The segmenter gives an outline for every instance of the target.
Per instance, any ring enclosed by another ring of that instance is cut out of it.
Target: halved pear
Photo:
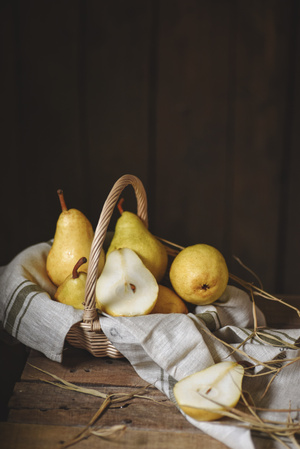
[[[241,393],[241,389],[244,373],[244,369],[239,363],[228,361],[218,363],[184,378],[175,384],[173,391],[176,401],[183,412],[195,419],[199,421],[210,421],[218,419],[223,416],[221,412],[227,407],[234,407],[239,400]]]
[[[158,292],[158,285],[154,276],[143,263],[139,256],[132,250],[128,248],[123,248],[115,250],[108,254],[104,268],[96,284],[96,303],[98,308],[102,311],[113,316],[134,316],[145,315],[151,312],[157,300]]]

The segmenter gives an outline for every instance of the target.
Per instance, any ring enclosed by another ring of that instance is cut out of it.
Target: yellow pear
[[[126,248],[133,249],[140,258],[144,264],[154,276],[159,283],[162,279],[166,271],[168,262],[168,257],[166,249],[162,243],[154,236],[150,232],[139,217],[134,213],[122,210],[119,205],[119,208],[121,215],[116,224],[114,236],[107,251],[107,255],[117,249]]]
[[[176,401],[183,412],[195,419],[199,421],[210,421],[218,419],[222,417],[222,411],[226,411],[226,407],[235,407],[239,400],[241,394],[244,369],[238,362],[224,361],[215,364],[209,367],[184,378],[175,384],[173,390]]]
[[[158,297],[154,308],[151,313],[159,313],[163,314],[176,313],[180,313],[187,314],[188,310],[186,305],[182,299],[171,289],[163,285],[159,285]]]
[[[78,271],[81,266],[87,262],[87,258],[83,257],[78,260],[73,269],[72,274],[67,277],[64,281],[58,288],[54,296],[54,299],[59,302],[65,304],[70,305],[77,309],[84,309],[85,289],[87,274],[84,272],[80,272]]]
[[[222,295],[228,283],[229,275],[226,262],[222,254],[215,248],[206,244],[197,244],[185,248],[176,256],[171,265],[169,274],[172,286],[179,296],[188,302],[199,305],[212,303]]]
[[[62,190],[57,191],[60,200],[62,211],[58,219],[55,232],[53,244],[47,257],[46,265],[46,269],[49,277],[56,286],[59,286],[72,272],[74,266],[80,257],[86,257],[87,262],[80,267],[80,271],[87,272],[88,262],[92,242],[94,236],[94,232],[91,224],[83,213],[76,209],[67,209]],[[105,262],[105,254],[102,249],[100,256],[99,263],[99,275],[102,270]]]

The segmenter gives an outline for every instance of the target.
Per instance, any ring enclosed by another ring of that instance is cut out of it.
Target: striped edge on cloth
[[[50,359],[58,362],[62,361],[63,350],[66,336],[71,326],[82,319],[83,311],[56,302],[51,299],[57,289],[50,281],[46,272],[46,258],[51,246],[49,243],[40,243],[26,249],[19,254],[6,266],[0,268],[0,319],[2,335],[8,334],[15,339],[29,347],[43,353]]]
[[[162,315],[156,314],[138,317],[112,317],[105,315],[99,317],[101,328],[111,342],[130,362],[140,377],[155,386],[174,402],[173,389],[176,382],[185,377],[223,360],[251,361],[252,357],[262,362],[277,359],[284,361],[300,357],[300,349],[290,349],[291,344],[298,345],[300,329],[279,330],[267,328],[264,316],[257,308],[256,313],[258,326],[262,326],[260,338],[250,336],[254,325],[252,304],[246,292],[229,285],[221,298],[212,305],[198,306],[188,315],[176,314]],[[58,362],[62,362],[65,339],[71,326],[82,319],[83,311],[56,302],[51,299],[56,289],[48,278],[46,271],[46,259],[51,243],[40,243],[26,249],[18,255],[7,265],[0,268],[0,321],[2,334],[9,337],[43,353],[50,359]],[[300,363],[298,361],[283,368],[270,386],[266,395],[261,398],[272,375],[244,378],[243,390],[249,392],[255,404],[266,409],[296,409],[300,407],[300,389],[295,387],[299,382]],[[257,439],[249,430],[237,426],[235,422],[224,420],[220,422],[198,422],[191,418],[185,416],[190,423],[204,432],[221,441],[231,449],[259,449],[265,447],[262,438]],[[299,420],[299,412],[291,412],[279,415],[270,411],[264,411],[261,416],[267,419],[284,421],[288,419]],[[243,354],[234,351],[222,343],[224,342],[237,349],[242,344]],[[261,364],[255,368],[254,373],[259,374],[263,373],[264,368]],[[277,442],[271,445],[269,439],[266,443],[270,448],[283,447]],[[285,441],[288,447],[296,447],[289,441]],[[279,345],[270,344],[275,337]]]

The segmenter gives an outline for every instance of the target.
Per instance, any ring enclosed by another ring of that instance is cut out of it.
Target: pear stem
[[[63,190],[59,189],[58,188],[57,193],[59,197],[60,203],[61,205],[62,211],[66,211],[68,210],[66,205],[63,193]]]
[[[124,198],[121,198],[118,203],[117,206],[118,209],[121,215],[122,215],[124,211],[122,206],[124,202]]]
[[[87,262],[87,258],[85,257],[83,257],[78,260],[78,261],[75,265],[73,269],[72,274],[73,279],[77,279],[79,276],[78,270],[83,264]]]

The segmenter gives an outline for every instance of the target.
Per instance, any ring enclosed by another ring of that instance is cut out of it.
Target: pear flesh
[[[170,280],[173,287],[177,294],[186,301],[198,305],[209,304],[214,302],[223,294],[228,283],[229,275],[227,264],[222,254],[215,248],[206,244],[197,244],[185,248],[176,256],[171,265],[170,270]]]
[[[166,249],[162,243],[154,236],[150,232],[139,217],[135,214],[127,211],[123,211],[121,216],[118,220],[116,224],[114,236],[108,249],[107,254],[117,249],[124,248],[129,248],[136,252],[144,264],[152,273],[158,282],[160,282],[164,276],[167,269],[168,257]]]
[[[186,305],[182,299],[171,289],[163,285],[159,285],[159,289],[157,301],[151,313],[159,313],[163,314],[176,313],[180,313],[187,314],[188,310]]]
[[[158,285],[155,278],[143,263],[137,254],[132,250],[128,248],[122,248],[111,252],[107,256],[104,268],[96,284],[96,302],[97,308],[106,313],[113,316],[134,316],[145,315],[151,312],[156,302],[158,294]]]
[[[217,363],[203,370],[186,377],[176,383],[173,390],[175,398],[181,410],[188,415],[199,421],[210,421],[218,419],[223,416],[221,412],[228,407],[235,407],[239,400],[241,394],[242,382],[244,374],[244,368],[236,362],[227,361]]]

